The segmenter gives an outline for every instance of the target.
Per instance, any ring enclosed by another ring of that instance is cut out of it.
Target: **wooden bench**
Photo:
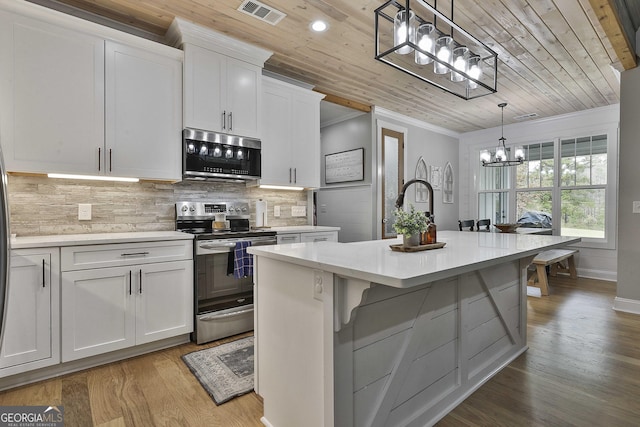
[[[548,284],[546,267],[550,265],[550,275],[555,277],[558,272],[563,273],[568,273],[572,279],[577,277],[574,256],[579,250],[563,249],[554,249],[539,253],[533,260],[532,264],[536,266],[536,270],[528,281],[528,286],[539,286],[542,295],[548,295]],[[562,264],[563,260],[567,260],[567,266]]]

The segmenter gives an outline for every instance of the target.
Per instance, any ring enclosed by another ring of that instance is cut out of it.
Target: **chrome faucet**
[[[419,179],[412,179],[404,184],[396,200],[395,204],[396,208],[402,207],[404,202],[404,197],[406,189],[411,185],[415,183],[423,184],[427,187],[429,194],[429,213],[433,219],[434,213],[434,200],[433,189],[430,183],[425,180]]]

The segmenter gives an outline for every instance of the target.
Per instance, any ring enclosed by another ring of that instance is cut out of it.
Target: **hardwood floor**
[[[611,309],[615,295],[615,283],[584,279],[575,280],[559,277],[550,279],[550,296],[542,298],[528,298],[528,336],[529,350],[494,377],[437,424],[443,426],[637,426],[640,417],[640,316],[616,312]],[[0,406],[17,405],[64,405],[66,426],[213,426],[228,427],[261,426],[262,402],[253,392],[217,407],[179,357],[183,354],[203,348],[192,343],[0,393]],[[229,340],[222,340],[207,346],[218,345]]]
[[[444,418],[437,426],[473,426],[477,425],[508,426],[636,426],[640,423],[640,322],[640,316],[616,312],[612,308],[616,283],[584,279],[574,280],[558,276],[550,279],[550,296],[541,298],[528,297],[528,351],[495,376]]]

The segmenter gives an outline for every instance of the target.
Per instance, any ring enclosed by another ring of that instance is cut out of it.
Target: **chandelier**
[[[497,92],[497,54],[492,50],[453,22],[454,0],[451,1],[451,19],[438,11],[436,0],[433,7],[424,0],[390,0],[375,10],[375,58],[397,69],[455,95],[467,100]]]
[[[480,159],[482,163],[482,166],[489,167],[515,166],[523,163],[525,159],[524,148],[520,146],[514,148],[514,160],[509,160],[509,152],[506,148],[505,143],[506,139],[504,136],[504,109],[507,105],[507,103],[497,104],[502,110],[501,138],[499,138],[499,144],[496,148],[493,158],[489,150],[482,150],[480,153]]]

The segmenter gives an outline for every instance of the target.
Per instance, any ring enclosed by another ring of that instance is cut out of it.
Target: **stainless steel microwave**
[[[183,179],[190,180],[246,181],[261,179],[261,140],[194,129],[186,128],[183,132]]]

